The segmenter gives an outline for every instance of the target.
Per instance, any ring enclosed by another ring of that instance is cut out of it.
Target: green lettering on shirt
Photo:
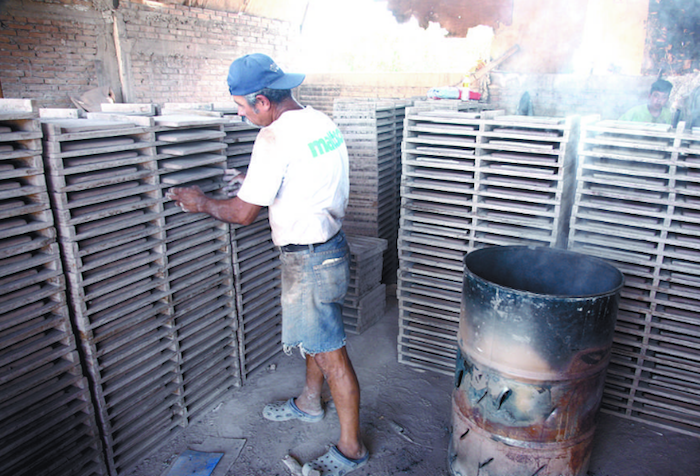
[[[335,130],[331,131],[324,137],[311,142],[308,145],[313,157],[333,151],[342,145],[344,141],[340,130],[336,128]]]

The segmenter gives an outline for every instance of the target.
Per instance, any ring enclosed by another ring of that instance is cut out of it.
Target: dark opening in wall
[[[645,73],[655,74],[662,70],[664,75],[677,74],[687,74],[700,71],[700,11],[700,0],[650,0],[647,40],[648,55],[649,61],[645,67]]]

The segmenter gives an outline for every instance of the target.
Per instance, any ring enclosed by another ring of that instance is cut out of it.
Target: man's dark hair
[[[244,96],[246,100],[250,106],[254,106],[256,101],[256,95],[262,95],[268,98],[272,104],[277,104],[291,96],[291,90],[287,89],[275,89],[265,88],[257,92],[249,94]]]
[[[656,91],[663,93],[671,94],[670,93],[673,87],[672,83],[663,79],[659,79],[653,83],[651,87],[650,94],[654,93]]]

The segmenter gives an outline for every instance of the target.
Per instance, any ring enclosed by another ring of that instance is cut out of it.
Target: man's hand
[[[206,197],[199,187],[193,186],[191,187],[176,187],[169,189],[166,194],[166,198],[174,200],[176,205],[180,207],[183,211],[195,213],[199,212],[206,213],[219,220],[228,223],[248,225],[254,221],[262,207],[248,203],[237,197],[225,199],[218,199]]]
[[[190,187],[174,187],[168,190],[165,197],[175,201],[176,205],[186,212],[205,212],[205,205],[208,199],[197,185]]]

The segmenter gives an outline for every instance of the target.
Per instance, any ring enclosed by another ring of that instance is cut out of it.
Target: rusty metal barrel
[[[609,362],[620,293],[624,280],[622,273],[604,260],[583,254],[554,248],[517,246],[497,246],[473,251],[466,256],[454,388],[452,398],[452,432],[448,457],[451,473],[455,476],[581,476],[587,473],[595,428],[595,418],[601,403],[606,371]]]

